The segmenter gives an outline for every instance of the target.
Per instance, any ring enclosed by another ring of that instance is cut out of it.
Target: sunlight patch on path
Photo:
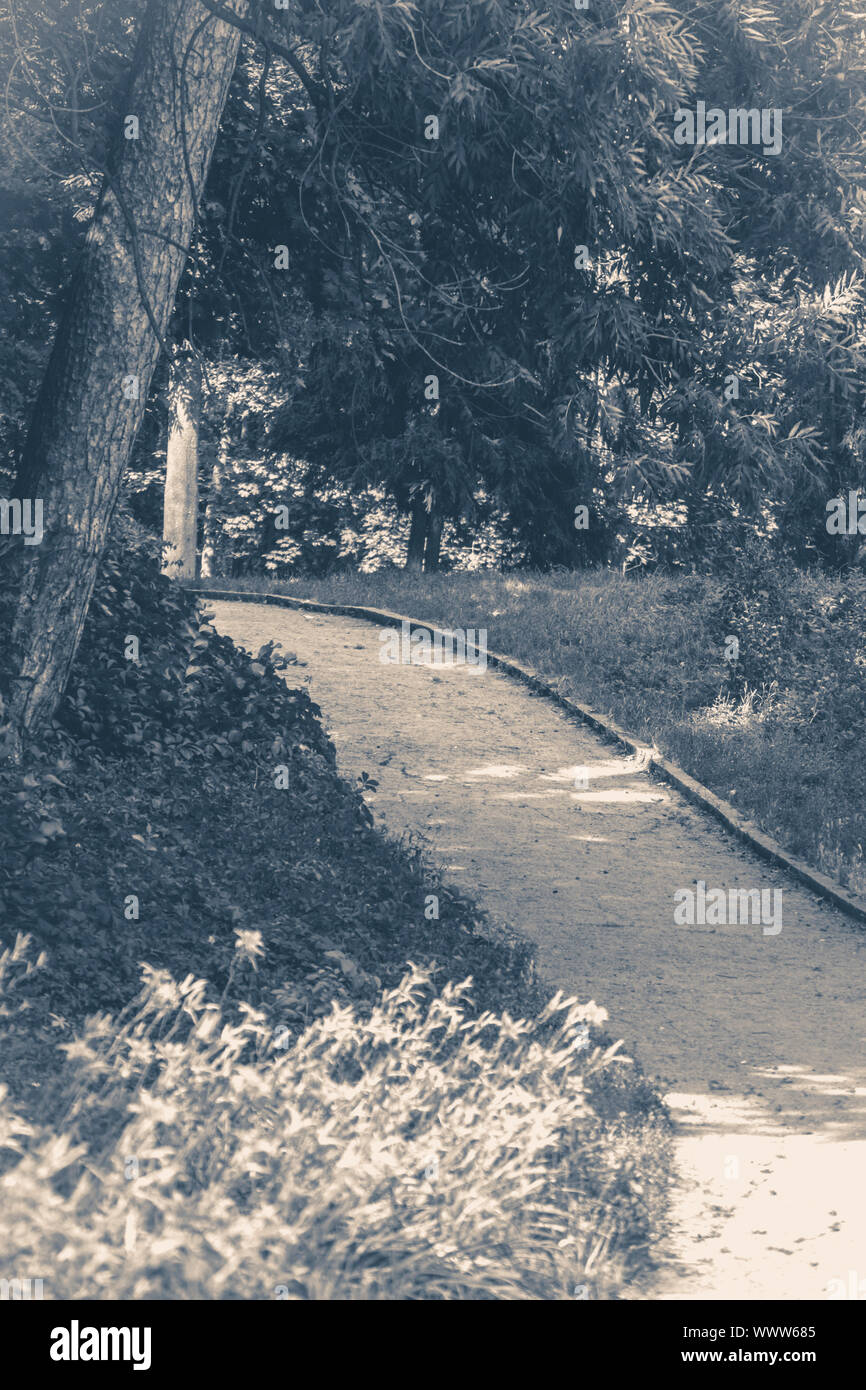
[[[571,799],[580,803],[616,803],[639,802],[644,803],[661,802],[669,799],[664,793],[647,791],[634,787],[623,787],[623,788],[571,793]]]
[[[639,758],[623,758],[603,760],[562,767],[554,772],[540,774],[542,780],[574,783],[579,778],[591,781],[598,778],[608,778],[626,776],[633,776],[644,769],[645,763]]]
[[[535,792],[524,791],[496,793],[496,799],[500,801],[516,801],[545,800],[553,798],[567,797],[569,794],[563,789],[550,789],[545,791]]]
[[[677,1218],[662,1273],[651,1297],[669,1300],[701,1298],[762,1300],[770,1299],[814,1301],[843,1296],[853,1270],[866,1277],[862,1221],[851,1217],[862,1209],[863,1176],[866,1171],[866,1139],[829,1140],[823,1133],[791,1133],[775,1114],[749,1097],[671,1093],[666,1097],[683,1132],[679,1141],[680,1190],[676,1206]]]
[[[510,764],[489,764],[489,765],[472,769],[462,774],[464,779],[510,779],[527,771],[522,765]]]

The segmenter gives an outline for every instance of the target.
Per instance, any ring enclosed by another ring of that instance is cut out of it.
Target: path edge
[[[561,693],[535,669],[497,653],[486,651],[487,664],[515,678],[609,739],[646,760],[648,768],[676,787],[693,803],[704,809],[763,858],[785,869],[819,896],[862,923],[866,923],[866,900],[850,892],[827,876],[788,852],[774,839],[763,832],[729,802],[719,797],[676,764],[665,758],[651,745],[644,743],[592,708]],[[184,583],[185,591],[203,599],[261,604],[349,617],[389,627],[406,622],[411,633],[417,630],[444,636],[445,630],[433,624],[388,611],[361,606],[328,603],[287,595],[225,590]]]

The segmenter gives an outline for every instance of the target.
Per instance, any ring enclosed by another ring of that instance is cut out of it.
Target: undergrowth
[[[605,1119],[595,1101],[610,1074],[629,1065],[588,1039],[596,1010],[557,997],[532,1022],[468,1008],[467,983],[432,992],[430,976],[414,968],[369,1011],[338,1005],[286,1045],[265,1010],[246,1009],[231,1023],[192,974],[178,984],[165,973],[147,970],[143,992],[120,1019],[97,1016],[65,1051],[67,1061],[42,1098],[52,1123],[19,1121],[5,1101],[0,1109],[4,1261],[13,1269],[40,1271],[47,1296],[63,1299],[550,1299],[615,1297],[630,1259],[644,1256],[666,1179],[667,1133],[662,1114],[646,1115],[640,1126]],[[24,941],[0,963],[7,999],[29,959]]]

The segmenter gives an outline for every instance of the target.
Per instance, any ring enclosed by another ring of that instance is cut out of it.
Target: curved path
[[[659,1277],[638,1297],[788,1299],[866,1296],[866,930],[748,851],[713,820],[541,696],[498,673],[457,665],[382,665],[380,629],[359,620],[240,602],[213,603],[218,628],[252,651],[273,639],[308,665],[286,673],[320,705],[344,775],[370,774],[379,784],[367,800],[392,835],[409,830],[424,838],[446,875],[489,911],[534,939],[540,971],[550,984],[605,1006],[610,1028],[662,1082],[678,1125],[679,1178],[673,1235]],[[702,881],[711,889],[781,890],[782,926],[674,924],[675,894]]]

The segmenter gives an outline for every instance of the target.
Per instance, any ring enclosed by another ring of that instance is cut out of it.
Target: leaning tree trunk
[[[200,364],[193,351],[186,346],[174,356],[171,366],[168,395],[168,421],[166,451],[166,474],[164,494],[163,555],[163,572],[174,578],[196,579],[198,517],[198,454],[202,385]]]
[[[150,381],[173,306],[238,49],[240,33],[236,27],[214,18],[199,0],[150,0],[135,52],[124,114],[139,117],[138,139],[118,139],[43,382],[16,487],[17,495],[45,501],[45,540],[25,555],[11,641],[18,672],[8,701],[13,755],[24,733],[51,717],[61,696],[78,643],[126,462],[141,421]],[[245,17],[249,0],[233,0],[236,14]]]

